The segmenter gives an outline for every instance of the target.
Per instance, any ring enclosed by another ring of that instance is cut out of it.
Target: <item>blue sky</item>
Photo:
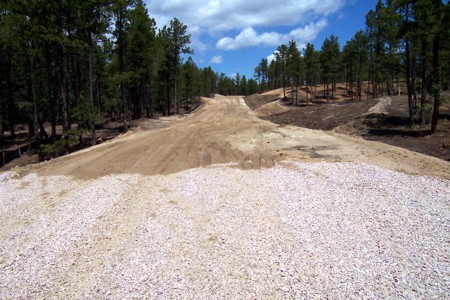
[[[171,19],[175,17],[188,26],[188,31],[191,35],[191,47],[195,52],[193,59],[199,67],[211,66],[215,72],[222,72],[229,76],[234,76],[237,72],[248,77],[253,77],[254,69],[264,57],[269,57],[280,43],[287,43],[293,39],[301,46],[309,42],[313,43],[316,48],[320,48],[325,38],[333,34],[339,37],[341,46],[354,35],[356,31],[365,27],[365,15],[370,9],[374,9],[378,0],[288,0],[282,1],[272,0],[192,0],[188,2],[184,0],[145,0],[150,17],[155,18],[158,27],[168,24]]]

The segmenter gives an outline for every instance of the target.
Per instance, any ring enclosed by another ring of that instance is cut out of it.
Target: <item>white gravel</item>
[[[75,180],[69,177],[43,177],[33,174],[20,178],[14,172],[0,173],[0,298],[116,298],[184,298],[207,299],[290,298],[396,298],[450,298],[450,181],[421,176],[411,176],[363,164],[345,163],[303,163],[285,162],[271,169],[245,171],[229,166],[218,166],[194,169],[167,176],[115,175],[88,181]]]

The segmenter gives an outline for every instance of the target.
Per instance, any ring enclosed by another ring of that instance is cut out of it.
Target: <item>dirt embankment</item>
[[[407,101],[406,96],[396,96],[377,99],[369,99],[361,101],[339,100],[327,102],[322,101],[311,103],[303,107],[295,106],[283,103],[285,110],[278,109],[279,101],[267,102],[267,96],[253,95],[245,98],[245,102],[252,103],[252,107],[258,107],[255,111],[265,108],[265,114],[259,114],[264,119],[282,125],[293,125],[312,129],[327,130],[362,137],[367,140],[376,141],[400,147],[439,158],[450,162],[450,103],[443,103],[440,110],[440,117],[439,129],[436,134],[431,135],[429,131],[430,125],[421,126],[417,124],[409,127]],[[276,94],[271,96],[275,98]],[[276,108],[271,110],[272,106]]]
[[[219,163],[233,163],[244,169],[256,169],[273,166],[276,161],[289,160],[303,161],[364,162],[412,174],[433,175],[450,178],[449,163],[416,153],[378,143],[372,143],[359,138],[337,133],[329,133],[291,126],[279,125],[260,119],[245,103],[242,97],[217,97],[213,99],[205,99],[203,106],[190,116],[168,118],[167,124],[163,127],[150,130],[140,129],[95,147],[83,150],[64,157],[25,168],[23,173],[35,170],[44,175],[71,175],[81,179],[94,178],[111,174],[124,174],[137,173],[145,175],[168,174],[196,167],[202,167]]]

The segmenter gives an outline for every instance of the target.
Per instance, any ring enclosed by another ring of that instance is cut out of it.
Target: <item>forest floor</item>
[[[448,256],[448,229],[450,225],[450,162],[401,148],[351,135],[275,123],[260,119],[247,105],[242,97],[203,98],[203,105],[191,114],[143,121],[131,130],[101,144],[54,159],[0,173],[0,299],[57,298],[87,298],[104,299],[117,298],[188,299],[231,298],[445,298],[450,292],[447,273],[450,267]]]
[[[440,109],[440,119],[437,133],[430,135],[430,125],[421,126],[417,124],[408,126],[408,108],[406,96],[396,96],[373,99],[364,99],[360,101],[353,101],[340,97],[328,103],[323,99],[301,106],[295,106],[285,101],[281,101],[282,89],[259,95],[246,96],[245,101],[262,118],[278,124],[288,124],[306,128],[330,131],[361,137],[367,140],[377,141],[435,157],[445,160],[450,162],[450,102],[444,102]]]

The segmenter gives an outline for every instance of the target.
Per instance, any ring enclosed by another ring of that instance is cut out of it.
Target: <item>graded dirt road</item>
[[[0,299],[60,298],[79,299],[278,299],[445,298],[450,294],[449,276],[450,260],[448,248],[450,221],[450,196],[449,163],[402,149],[341,135],[275,124],[258,119],[247,107],[241,97],[219,97],[204,100],[205,104],[191,115],[145,122],[137,129],[104,144],[44,163],[0,173]]]
[[[191,115],[185,117],[168,119],[163,128],[148,130],[141,130],[98,146],[37,166],[37,171],[44,175],[69,175],[83,179],[87,179],[112,174],[140,174],[144,175],[169,174],[192,168],[221,163],[235,163],[243,169],[257,169],[273,166],[276,161],[289,160],[302,161],[363,162],[411,174],[432,175],[450,179],[449,163],[444,161],[399,148],[348,136],[289,126],[280,126],[260,119],[250,110],[241,97],[226,97],[218,96],[213,99],[204,99],[204,105]]]

